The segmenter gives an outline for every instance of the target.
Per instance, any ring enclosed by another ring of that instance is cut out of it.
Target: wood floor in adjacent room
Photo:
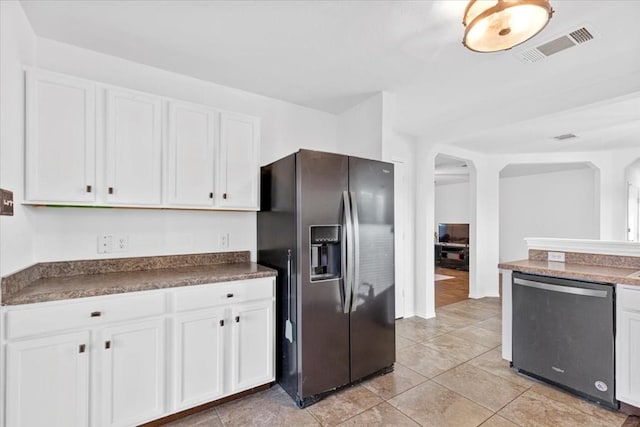
[[[469,275],[468,271],[459,270],[439,267],[436,266],[435,273],[442,275],[451,276],[454,278],[435,281],[435,306],[436,308],[456,303],[468,299],[469,291]]]

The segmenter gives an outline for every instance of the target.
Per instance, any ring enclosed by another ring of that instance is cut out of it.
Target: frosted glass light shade
[[[547,0],[471,0],[467,6],[463,20],[465,27],[463,44],[471,50],[479,52],[492,52],[509,49],[528,40],[537,34],[546,26],[553,14],[553,10]]]

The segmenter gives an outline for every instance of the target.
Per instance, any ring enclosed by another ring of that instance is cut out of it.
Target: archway
[[[626,240],[630,241],[640,242],[640,158],[629,165],[625,170],[625,179],[627,187],[627,203]]]

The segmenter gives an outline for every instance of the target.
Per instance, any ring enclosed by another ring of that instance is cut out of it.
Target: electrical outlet
[[[113,246],[113,251],[116,252],[126,252],[128,251],[129,243],[129,236],[127,235],[116,235],[115,237],[114,235]]]
[[[221,249],[225,249],[229,248],[229,235],[228,233],[224,233],[219,235],[219,246]]]
[[[110,235],[98,235],[98,245],[97,249],[98,253],[111,253],[113,250],[113,237]]]
[[[565,262],[565,253],[563,252],[553,252],[549,251],[548,254],[548,261],[555,262]]]

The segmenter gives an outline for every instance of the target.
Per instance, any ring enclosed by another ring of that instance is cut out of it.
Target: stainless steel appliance
[[[393,164],[342,155],[305,150],[301,150],[261,169],[261,208],[257,221],[258,262],[278,270],[277,285],[277,381],[292,397],[300,407],[312,404],[327,393],[372,375],[390,371],[395,361],[394,249]]]
[[[614,337],[614,296],[615,288],[612,284],[589,282],[513,272],[513,343],[512,364],[520,372],[553,384],[607,407],[617,408],[619,403],[615,400]]]

